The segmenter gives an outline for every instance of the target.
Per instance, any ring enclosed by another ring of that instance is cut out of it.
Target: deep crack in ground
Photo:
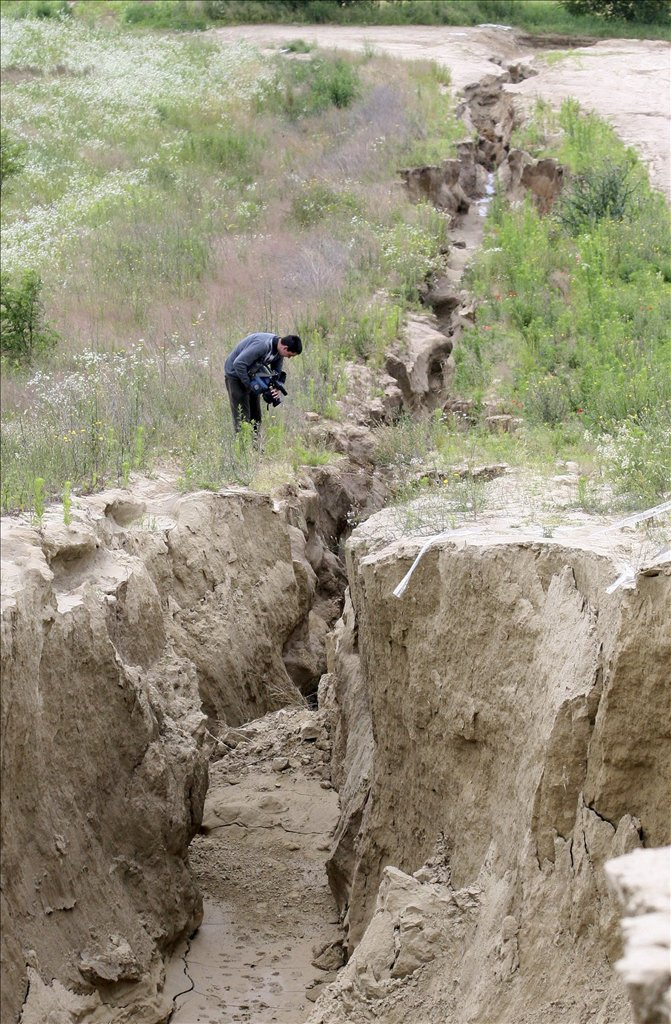
[[[308,1017],[316,991],[314,986],[327,981],[327,974],[310,963],[322,947],[340,938],[338,914],[326,879],[325,862],[338,812],[338,795],[327,785],[328,754],[300,738],[301,725],[320,723],[320,715],[307,710],[287,709],[248,725],[249,738],[213,765],[204,816],[204,833],[192,843],[191,862],[204,898],[205,920],[187,948],[179,951],[168,971],[168,990],[183,988],[184,974],[194,981],[192,990],[175,992],[172,1024],[228,1024],[234,1022],[253,1024],[300,1024]],[[272,761],[280,754],[289,759],[284,771],[272,770]]]

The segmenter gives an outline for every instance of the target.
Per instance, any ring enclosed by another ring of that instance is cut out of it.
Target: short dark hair
[[[302,352],[302,342],[300,337],[296,335],[287,335],[280,339],[281,343],[292,353],[299,354]]]

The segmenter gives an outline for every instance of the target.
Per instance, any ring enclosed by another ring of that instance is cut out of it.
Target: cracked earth
[[[213,764],[201,835],[192,844],[190,859],[204,897],[204,923],[173,961],[168,974],[168,986],[175,1008],[170,1024],[228,1024],[234,1022],[293,1024],[307,1017],[321,986],[334,978],[333,970],[341,964],[339,917],[326,879],[325,862],[338,813],[338,797],[328,781],[329,746],[319,713],[303,709],[284,709],[239,729],[229,730]]]

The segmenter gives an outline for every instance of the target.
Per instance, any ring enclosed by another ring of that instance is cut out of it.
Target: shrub
[[[560,0],[561,6],[574,16],[592,15],[610,20],[617,19],[647,23],[659,22],[664,23],[669,21],[670,6],[668,0]]]
[[[613,434],[591,439],[594,443],[597,457],[606,470],[618,493],[624,494],[637,503],[652,503],[668,497],[670,493],[669,466],[671,466],[671,434],[668,429],[671,418],[671,407],[658,409],[638,422],[631,418],[624,421]]]
[[[333,216],[339,213],[354,214],[358,209],[356,200],[351,194],[336,191],[323,181],[313,181],[305,184],[300,193],[293,198],[291,211],[293,220],[302,227],[314,225],[328,216]]]
[[[569,188],[564,191],[557,206],[557,216],[564,227],[574,236],[589,230],[598,222],[604,219],[623,220],[631,210],[632,198],[636,189],[636,182],[631,179],[632,165],[613,165],[608,163],[604,166],[584,173],[574,178]]]
[[[385,424],[374,429],[376,463],[394,471],[397,486],[405,483],[422,469],[429,453],[435,450],[439,442],[442,426],[439,415],[427,416],[415,419],[404,413],[394,424]]]
[[[0,351],[15,361],[29,363],[35,355],[55,346],[58,340],[58,334],[44,321],[44,312],[40,295],[42,284],[40,277],[35,271],[30,270],[24,272],[16,284],[12,283],[5,274],[0,279]]]
[[[359,94],[359,84],[358,77],[353,65],[341,59],[338,59],[332,63],[327,62],[320,68],[312,86],[313,101],[316,105],[316,109],[324,109],[330,105],[342,108],[349,106]]]
[[[308,43],[302,39],[298,38],[298,39],[288,42],[284,48],[287,52],[294,53],[306,53],[310,52],[312,48],[312,44]]]
[[[0,128],[0,190],[4,187],[7,179],[17,174],[22,170],[24,162],[24,156],[26,147],[24,143],[13,138],[10,132],[5,128]]]
[[[353,64],[341,58],[329,59],[318,57],[305,62],[289,61],[283,68],[283,88],[269,97],[290,119],[298,118],[306,115],[317,114],[333,106],[346,109],[360,95],[361,87],[358,73]]]
[[[190,0],[158,0],[148,3],[143,0],[133,0],[123,9],[123,19],[126,24],[187,31],[200,30],[207,28],[207,20],[200,4]]]
[[[400,223],[380,231],[380,267],[384,275],[384,282],[392,296],[412,300],[417,297],[419,286],[428,275],[441,270],[443,261],[440,248],[446,241],[447,219],[427,204],[418,204],[419,224]]]
[[[577,388],[569,374],[549,374],[542,377],[530,378],[525,396],[524,409],[525,413],[531,422],[540,422],[550,426],[555,426],[566,420],[579,405],[577,395]]]
[[[72,13],[70,5],[66,0],[20,0],[20,2],[7,7],[13,17],[22,18],[36,18],[43,19],[68,17]]]

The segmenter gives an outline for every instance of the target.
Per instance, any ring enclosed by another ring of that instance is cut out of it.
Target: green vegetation
[[[489,224],[487,249],[473,271],[470,283],[480,300],[476,326],[466,332],[456,353],[458,389],[480,401],[505,363],[507,383],[497,393],[512,412],[521,411],[527,423],[551,430],[562,442],[579,437],[601,463],[614,487],[633,501],[653,501],[668,492],[671,462],[671,345],[668,334],[671,282],[669,218],[662,196],[650,190],[644,171],[633,152],[626,150],[609,128],[592,115],[582,115],[574,101],[565,101],[559,119],[563,132],[560,153],[577,174],[570,180],[552,216],[541,217],[530,200],[516,210],[495,202]]]
[[[412,204],[398,187],[396,168],[449,156],[464,130],[456,121],[447,70],[431,64],[393,63],[368,52],[360,57],[279,54],[273,60],[244,44],[220,46],[205,37],[141,33],[117,26],[123,1],[108,0],[109,21],[47,16],[3,21],[2,66],[15,72],[3,83],[2,328],[2,510],[27,509],[40,522],[46,500],[61,496],[68,519],[77,494],[168,463],[187,489],[235,482],[266,488],[334,457],[309,435],[306,412],[334,418],[347,387],[344,362],[357,357],[378,369],[419,299],[419,286],[442,268],[448,220],[427,204]],[[671,264],[668,213],[634,154],[623,147],[608,126],[567,100],[558,116],[543,102],[515,139],[539,153],[554,151],[573,173],[552,215],[542,218],[531,203],[510,210],[499,197],[493,202],[486,243],[468,282],[478,298],[476,323],[464,332],[455,351],[457,391],[479,411],[489,402],[524,420],[517,433],[497,435],[438,417],[401,421],[378,431],[378,459],[393,472],[400,500],[419,496],[429,523],[447,526],[482,513],[483,485],[468,471],[482,461],[503,461],[552,474],[559,459],[581,464],[578,504],[594,510],[602,501],[652,502],[668,492],[671,460],[671,355],[667,334]],[[298,332],[306,350],[290,367],[288,400],[266,416],[259,445],[246,433],[233,435],[223,377],[223,357],[252,328]]]
[[[632,163],[628,165],[608,165],[587,171],[575,177],[566,191],[562,196],[558,205],[558,214],[561,224],[572,236],[577,236],[589,230],[605,219],[622,220],[632,211],[637,185],[631,179]]]
[[[26,145],[22,142],[14,139],[9,131],[4,128],[0,128],[0,189],[5,188],[7,180],[20,173],[25,163]]]
[[[45,321],[44,309],[41,299],[42,282],[38,274],[32,270],[26,270],[15,282],[11,282],[8,275],[2,274],[0,278],[0,351],[10,362],[30,364],[36,356],[45,352],[54,347],[58,340],[58,335]]]
[[[650,189],[644,169],[632,151],[625,148],[609,126],[568,99],[558,115],[540,100],[532,120],[517,131],[516,138],[538,155],[559,155],[572,173],[551,215],[541,216],[531,200],[513,208],[497,196],[487,223],[485,247],[475,260],[466,282],[478,299],[476,323],[464,331],[455,350],[457,396],[472,402],[472,424],[435,415],[420,421],[405,418],[377,430],[377,460],[394,474],[397,505],[393,520],[401,532],[433,534],[475,520],[482,512],[485,495],[476,467],[501,461],[522,470],[533,488],[524,501],[551,536],[562,515],[547,503],[548,479],[568,460],[580,468],[571,504],[592,514],[651,505],[669,497],[671,482],[671,343],[667,326],[671,304],[671,258],[669,214],[662,196]],[[515,432],[491,433],[481,420],[491,407],[519,419]]]
[[[187,0],[156,0],[149,4],[141,0],[130,0],[123,8],[122,15],[123,22],[130,26],[139,26],[157,29],[172,29],[178,31],[197,31],[208,27],[208,17],[202,5],[187,2]]]
[[[284,64],[278,82],[273,83],[273,88],[263,100],[263,105],[293,119],[321,113],[330,107],[343,108],[349,107],[360,93],[361,86],[358,72],[351,62],[339,58],[329,59],[314,57],[307,61],[289,61]]]
[[[439,25],[470,26],[490,23],[511,25],[533,33],[557,33],[568,35],[667,37],[670,23],[668,0],[80,0],[72,5],[63,0],[3,0],[3,13],[14,17],[57,18],[70,17],[88,22],[113,20],[139,30],[197,31],[219,24],[239,24],[243,23]]]
[[[426,273],[440,265],[447,221],[428,206],[411,204],[397,186],[395,173],[415,147],[435,142],[421,120],[425,102],[435,111],[436,131],[457,133],[445,72],[428,65],[393,66],[385,59],[314,56],[299,62],[283,55],[270,60],[243,43],[220,47],[206,38],[140,34],[68,17],[3,21],[2,68],[14,70],[3,88],[3,127],[27,152],[3,203],[3,353],[2,508],[32,508],[35,479],[42,479],[46,499],[100,487],[166,461],[181,474],[185,487],[218,486],[227,481],[264,483],[331,456],[315,448],[305,430],[305,412],[334,416],[345,385],[343,362],[355,354],[380,366]],[[236,341],[253,328],[297,331],[306,340],[305,353],[291,365],[289,400],[267,416],[259,449],[233,436],[223,377],[223,357]]]
[[[570,14],[575,16],[594,15],[609,20],[625,20],[630,22],[653,23],[669,23],[669,3],[665,0],[561,0],[562,7]]]

